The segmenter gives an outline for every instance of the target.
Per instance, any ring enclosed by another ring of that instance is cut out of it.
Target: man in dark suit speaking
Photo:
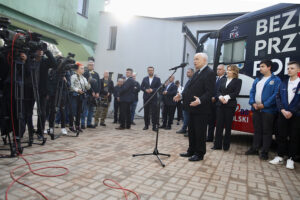
[[[194,57],[194,64],[196,71],[193,76],[187,88],[183,91],[182,95],[178,94],[174,97],[174,101],[179,101],[182,97],[183,102],[189,113],[190,120],[188,125],[189,145],[187,152],[179,155],[185,157],[190,157],[188,161],[198,161],[203,160],[204,156],[206,152],[206,135],[208,120],[211,113],[210,105],[214,92],[216,79],[215,74],[211,68],[207,66],[207,55],[204,53],[197,53]]]
[[[126,71],[126,79],[122,86],[121,87],[119,92],[120,96],[120,126],[117,128],[116,129],[120,130],[124,130],[125,128],[130,129],[131,127],[131,115],[130,106],[133,101],[134,103],[135,96],[134,92],[135,82],[132,77],[133,71],[131,68],[127,68]]]
[[[141,89],[144,93],[143,96],[144,102],[145,104],[148,100],[156,91],[160,86],[161,85],[161,81],[159,77],[154,76],[154,67],[150,66],[147,68],[148,72],[148,76],[144,78],[141,84]],[[149,115],[151,109],[152,121],[152,130],[155,131],[156,131],[158,123],[157,108],[157,95],[155,95],[149,103],[149,104],[144,107],[144,116],[145,126],[143,129],[143,130],[147,130],[149,126],[150,122]]]

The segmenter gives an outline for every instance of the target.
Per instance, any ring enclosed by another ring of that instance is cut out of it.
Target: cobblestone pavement
[[[102,184],[103,179],[113,179],[117,181],[124,187],[133,190],[139,194],[142,200],[146,199],[153,200],[167,200],[171,199],[182,200],[215,199],[285,199],[300,199],[300,166],[297,162],[294,170],[287,170],[284,165],[274,166],[265,161],[261,161],[257,156],[245,156],[244,153],[250,145],[251,137],[243,135],[233,135],[231,150],[227,152],[210,150],[212,143],[207,143],[207,153],[204,160],[199,162],[188,162],[186,158],[179,157],[179,153],[186,151],[188,142],[181,134],[176,134],[174,130],[180,127],[175,125],[172,130],[161,130],[159,137],[159,152],[172,154],[170,158],[161,157],[166,166],[162,168],[155,156],[139,157],[132,157],[132,154],[152,152],[155,144],[155,131],[142,131],[144,121],[138,120],[136,126],[132,126],[132,130],[117,131],[113,128],[117,127],[109,119],[106,127],[85,130],[79,137],[62,137],[54,141],[49,138],[45,146],[35,146],[25,149],[24,154],[49,150],[65,149],[74,150],[78,154],[76,158],[55,163],[33,165],[33,169],[48,166],[58,165],[66,167],[70,170],[69,174],[60,177],[50,178],[41,177],[30,174],[21,180],[42,191],[49,199],[76,200],[98,200],[105,199],[110,200],[125,199],[122,191],[110,189]],[[20,159],[0,159],[0,200],[5,199],[5,190],[11,182],[9,171],[17,166],[25,162]],[[39,195],[19,184],[15,184],[9,193],[9,200],[20,199],[25,200],[42,199]],[[28,158],[31,162],[44,160],[55,159],[70,156],[70,153],[54,153],[45,155],[38,155]],[[51,169],[39,173],[55,174],[65,172],[60,169]],[[19,175],[27,171],[27,167],[17,170],[16,174]],[[134,194],[129,194],[129,199],[135,199]],[[274,152],[269,156],[273,158]]]

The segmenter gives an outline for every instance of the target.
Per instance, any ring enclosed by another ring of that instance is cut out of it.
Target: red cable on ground
[[[36,169],[32,169],[31,165],[53,162],[57,162],[59,161],[71,159],[77,156],[76,152],[71,150],[55,150],[35,153],[33,154],[24,154],[24,155],[20,152],[19,151],[17,144],[14,124],[13,105],[13,70],[13,58],[14,60],[13,50],[15,41],[19,36],[24,34],[18,33],[14,36],[13,42],[12,40],[11,62],[11,96],[10,95],[11,103],[11,116],[12,128],[14,136],[14,140],[16,147],[17,155],[21,157],[25,162],[27,164],[20,165],[10,171],[10,175],[13,180],[8,187],[5,194],[5,199],[8,200],[8,193],[11,188],[14,184],[16,182],[22,185],[31,189],[40,195],[46,200],[48,200],[48,199],[43,193],[36,189],[18,180],[31,173],[33,173],[32,174],[43,177],[57,177],[65,175],[69,173],[69,171],[66,167],[58,166],[54,166],[44,167]],[[53,153],[56,152],[67,152],[75,154],[72,156],[60,159],[53,160],[39,161],[30,163],[27,159],[23,158],[26,156],[30,156],[44,154],[49,153]],[[137,193],[132,190],[127,189],[122,187],[119,183],[111,179],[105,179],[104,181],[103,179],[103,184],[108,187],[115,189],[118,189],[123,191],[125,196],[125,199],[128,200],[128,196],[126,192],[127,191],[134,194],[138,200],[140,200],[140,198]],[[35,172],[45,169],[64,169],[65,171],[64,173],[53,175],[49,175],[37,173]],[[29,169],[30,170],[20,175],[19,177],[15,178],[14,173],[16,170],[27,165]],[[115,187],[106,183],[106,181],[110,181],[117,185],[119,187]],[[30,36],[31,38],[31,33]]]
[[[138,200],[140,200],[140,198],[137,193],[132,190],[127,189],[122,187],[119,183],[111,179],[104,179],[103,182],[104,185],[110,188],[115,189],[122,190],[124,194],[126,200],[128,200],[128,196],[126,192],[127,191],[134,194]],[[113,186],[106,183],[108,181],[110,181],[117,185],[118,187]]]
[[[31,165],[44,163],[55,162],[64,160],[71,159],[77,156],[76,152],[71,150],[57,150],[41,152],[32,154],[28,154],[22,155],[22,154],[19,150],[16,138],[13,109],[13,101],[14,101],[13,97],[14,67],[13,69],[14,59],[14,45],[16,40],[19,36],[24,34],[18,33],[14,36],[12,43],[12,48],[11,53],[12,54],[7,57],[11,56],[11,63],[10,61],[11,67],[11,86],[10,90],[11,94],[10,98],[11,102],[10,111],[11,109],[11,120],[13,133],[14,137],[14,141],[16,146],[17,156],[19,156],[24,160],[26,164],[20,165],[10,171],[10,175],[13,180],[8,187],[6,191],[5,196],[6,200],[8,200],[8,193],[11,188],[14,184],[16,182],[25,186],[33,190],[39,194],[46,200],[48,200],[46,196],[36,189],[18,180],[20,179],[26,175],[30,173],[43,177],[55,177],[62,176],[69,173],[69,171],[66,167],[56,166],[44,167],[36,169],[32,169]],[[40,161],[31,163],[26,159],[25,160],[24,156],[30,156],[49,153],[53,153],[54,152],[70,152],[74,154],[74,155],[69,157],[60,159],[44,161]],[[48,175],[44,174],[36,173],[36,171],[47,169],[55,169],[64,169],[65,171],[64,173],[53,175]],[[24,173],[20,176],[17,178],[14,177],[14,172],[18,169],[25,166],[28,166],[29,170],[29,171]]]

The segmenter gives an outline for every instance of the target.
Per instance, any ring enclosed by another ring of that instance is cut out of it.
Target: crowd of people
[[[127,68],[125,77],[119,76],[115,86],[108,71],[104,71],[102,79],[94,68],[94,59],[90,58],[86,67],[79,63],[76,64],[75,69],[61,73],[57,68],[60,57],[54,58],[50,51],[37,50],[35,59],[40,63],[38,74],[39,118],[36,132],[39,138],[46,134],[53,134],[55,126],[61,126],[61,134],[68,135],[67,126],[71,132],[81,132],[87,128],[93,129],[99,126],[106,126],[106,119],[110,105],[113,99],[114,118],[113,123],[118,124],[117,130],[130,129],[134,122],[136,108],[139,100],[139,92],[143,92],[144,116],[144,130],[148,130],[150,125],[155,132],[160,128],[168,130],[172,129],[175,113],[177,108],[177,126],[182,119],[182,127],[176,132],[189,138],[189,145],[187,151],[179,156],[189,157],[189,161],[202,161],[206,153],[206,142],[213,142],[211,149],[228,151],[230,147],[232,122],[236,111],[237,101],[242,85],[242,80],[238,78],[240,69],[235,65],[230,65],[226,68],[222,64],[217,67],[217,77],[213,70],[207,66],[207,54],[198,52],[194,57],[194,67],[186,70],[187,81],[184,87],[171,75],[167,81],[162,83],[160,78],[155,74],[154,66],[147,67],[147,76],[143,78],[141,84],[136,79],[137,74],[131,68]],[[289,78],[286,80],[282,80],[272,73],[273,62],[264,59],[260,64],[261,77],[256,78],[251,88],[249,102],[252,110],[254,131],[252,147],[244,154],[249,155],[257,155],[264,160],[269,160],[268,156],[274,131],[276,130],[276,139],[278,146],[278,155],[269,163],[274,164],[284,163],[284,156],[288,156],[286,167],[290,169],[294,169],[294,159],[298,152],[298,147],[300,136],[300,80],[298,76],[300,66],[298,62],[289,62],[287,70]],[[27,125],[29,136],[29,142],[33,141],[34,128],[32,119],[35,100],[33,80],[25,80],[24,90],[25,94],[24,103],[25,107],[24,126],[23,134]],[[25,54],[21,54],[20,58],[26,65],[27,59]],[[49,123],[49,130],[45,126],[47,119]],[[55,104],[59,96],[59,105]],[[162,121],[160,121],[160,108],[161,110]],[[43,57],[45,52],[47,58]]]
[[[224,65],[217,66],[217,77],[214,76],[214,72],[207,66],[207,55],[203,53],[197,53],[194,58],[194,63],[196,71],[193,75],[190,75],[191,71],[186,74],[190,78],[182,92],[177,94],[174,98],[175,101],[183,100],[184,120],[189,122],[185,123],[182,128],[178,133],[186,133],[186,124],[188,128],[189,146],[186,152],[179,155],[183,157],[189,157],[189,161],[198,161],[203,160],[206,150],[206,142],[213,142],[211,149],[228,151],[230,147],[230,140],[232,123],[237,105],[236,99],[240,92],[242,84],[242,80],[238,78],[239,70],[236,65],[228,65],[226,73]],[[285,156],[287,157],[286,168],[290,169],[294,169],[294,161],[299,152],[300,134],[300,79],[298,75],[300,71],[300,63],[292,61],[288,63],[287,73],[289,77],[285,80],[282,80],[277,76],[272,73],[273,62],[269,60],[264,60],[260,62],[260,69],[261,77],[256,78],[251,88],[249,102],[252,112],[254,132],[251,148],[244,155],[258,155],[261,160],[269,160],[269,152],[272,140],[272,136],[275,132],[278,155],[274,159],[269,161],[270,164],[282,164]],[[225,128],[225,134],[222,133]]]

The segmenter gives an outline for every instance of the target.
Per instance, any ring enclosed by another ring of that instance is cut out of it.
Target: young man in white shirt
[[[263,60],[260,64],[260,72],[262,75],[262,77],[257,78],[254,82],[250,91],[249,103],[252,107],[251,109],[253,113],[253,121],[254,133],[252,147],[244,154],[249,155],[257,155],[261,147],[261,151],[259,155],[262,160],[268,160],[268,153],[272,140],[273,126],[275,117],[277,113],[276,102],[276,94],[281,80],[271,72],[272,65],[273,65],[272,61],[268,60]]]
[[[278,146],[277,153],[279,154],[274,159],[269,162],[271,164],[283,164],[283,157],[287,154],[288,158],[286,165],[286,168],[290,169],[294,169],[294,159],[296,155],[300,137],[300,78],[297,76],[300,71],[300,63],[292,61],[288,63],[288,74],[289,78],[284,81],[280,84],[279,90],[276,99],[277,107],[279,111],[278,122],[278,136],[277,134],[276,139]]]

